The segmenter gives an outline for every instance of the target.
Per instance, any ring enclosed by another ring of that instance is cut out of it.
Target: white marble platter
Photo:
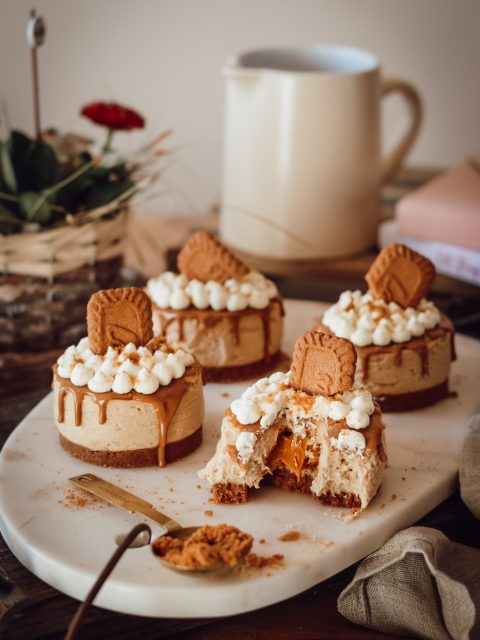
[[[214,450],[224,409],[249,383],[225,385],[210,384],[205,388],[207,409],[204,442],[194,454],[167,467],[131,470],[103,469],[72,459],[59,445],[52,417],[52,400],[50,395],[40,402],[12,433],[0,454],[0,532],[21,563],[46,582],[74,598],[83,599],[115,546],[115,538],[138,522],[139,517],[92,500],[80,508],[67,478],[87,472],[95,473],[144,498],[186,525],[228,522],[255,535],[254,551],[260,555],[284,554],[284,568],[242,575],[191,577],[163,568],[147,547],[129,549],[96,599],[96,605],[124,613],[162,617],[209,617],[241,613],[284,600],[335,574],[379,547],[393,533],[412,524],[454,492],[457,482],[458,461],[469,418],[477,408],[480,383],[480,341],[457,335],[458,359],[453,368],[450,385],[459,397],[445,400],[433,407],[405,414],[386,414],[390,466],[379,494],[366,511],[351,520],[349,511],[322,506],[310,498],[267,487],[255,493],[247,505],[221,506],[210,504],[208,487],[195,476]],[[324,306],[316,302],[287,301],[285,350],[290,353],[297,335],[311,328],[313,319],[321,314]],[[291,530],[302,532],[301,540],[283,543],[278,538]],[[154,534],[162,531],[153,525]]]

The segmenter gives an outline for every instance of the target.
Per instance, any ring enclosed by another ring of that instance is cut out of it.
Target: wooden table
[[[327,581],[285,602],[257,611],[229,618],[193,620],[153,619],[122,615],[95,608],[90,611],[80,636],[94,640],[170,638],[176,640],[224,639],[235,640],[320,640],[326,638],[386,639],[393,637],[354,626],[338,614],[336,607],[337,596],[353,576],[354,566]],[[0,537],[0,567],[5,570],[17,588],[3,591],[0,576],[0,613],[3,603],[18,601],[0,621],[0,637],[5,640],[61,639],[77,606],[75,601],[50,587],[22,567]],[[127,256],[129,265],[145,277],[158,273],[165,268],[165,252],[170,247],[180,244],[193,227],[215,229],[217,216],[212,215],[169,220],[159,217],[151,219],[139,217],[132,229]],[[357,287],[373,255],[368,253],[350,260],[330,261],[309,269],[301,268],[294,275],[276,274],[277,282],[285,295],[333,300],[343,288]],[[48,372],[44,367],[35,374],[35,389],[26,391],[18,381],[3,384],[1,389],[0,432],[0,447],[21,419],[48,391]],[[421,520],[420,524],[441,529],[451,540],[480,548],[480,523],[466,510],[457,493]],[[402,194],[434,174],[434,170],[410,171],[400,173],[395,183],[388,186],[384,194],[387,216],[389,204]],[[434,293],[442,300],[456,300],[463,295],[470,299],[478,300],[480,290],[449,279],[439,279]],[[152,233],[152,224],[156,224],[160,230],[168,229],[168,233]],[[473,334],[478,336],[478,328]]]

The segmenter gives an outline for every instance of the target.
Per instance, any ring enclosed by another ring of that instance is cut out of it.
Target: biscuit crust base
[[[311,496],[323,504],[329,506],[351,508],[360,508],[361,504],[360,497],[352,493],[341,493],[337,494],[325,493],[318,496],[311,492],[312,477],[303,473],[299,480],[296,475],[291,473],[283,466],[274,470],[272,474],[265,479],[266,483],[276,486],[286,491],[295,492],[306,494]],[[238,504],[247,502],[248,498],[248,486],[243,484],[224,483],[226,484],[216,484],[211,487],[213,501],[217,504]]]
[[[71,455],[78,459],[98,466],[124,468],[154,466],[158,466],[158,447],[134,450],[112,451],[97,451],[89,449],[81,445],[74,443],[60,434],[60,442],[63,448]],[[165,450],[165,459],[167,464],[174,462],[186,456],[199,447],[202,441],[202,425],[198,429],[188,436],[175,442],[167,443]]]
[[[206,382],[210,382],[227,383],[257,378],[271,371],[283,369],[287,370],[290,365],[290,358],[280,350],[268,358],[244,365],[227,367],[204,367],[203,370]]]
[[[248,498],[248,488],[246,484],[224,483],[217,484],[214,484],[211,488],[212,495],[214,503],[219,504],[235,504],[246,503]]]
[[[302,493],[309,495],[325,505],[336,507],[357,508],[361,508],[361,501],[359,496],[352,493],[345,493],[345,492],[333,494],[329,492],[318,495],[311,493],[312,476],[303,473],[299,478],[293,474],[283,465],[282,465],[273,470],[272,475],[266,478],[266,482],[287,491]]]

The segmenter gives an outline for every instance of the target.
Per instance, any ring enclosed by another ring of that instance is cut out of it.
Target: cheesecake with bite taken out
[[[322,319],[314,325],[314,329],[350,340],[355,346],[358,358],[357,377],[371,392],[384,411],[404,411],[428,406],[446,397],[449,393],[448,382],[451,364],[455,357],[453,325],[426,296],[433,280],[435,271],[433,264],[425,257],[400,244],[394,244],[383,249],[366,274],[369,291],[363,295],[360,291],[344,291],[338,301],[325,312]]]
[[[276,367],[282,358],[281,347],[283,328],[283,303],[275,285],[261,274],[251,270],[226,248],[206,232],[198,232],[192,236],[180,251],[177,262],[179,273],[166,272],[148,281],[146,290],[153,303],[154,334],[185,345],[202,365],[207,381],[227,382],[251,378]]]
[[[202,423],[204,415],[203,380],[201,367],[191,353],[163,339],[153,337],[151,301],[144,292],[134,287],[99,291],[92,296],[87,307],[88,336],[75,345],[68,347],[53,367],[54,417],[61,444],[64,449],[76,458],[98,465],[116,467],[162,466],[183,457],[198,447],[202,439]]]
[[[246,502],[250,490],[259,488],[262,482],[266,481],[286,490],[308,494],[327,505],[364,509],[376,494],[381,483],[387,460],[383,435],[385,427],[380,409],[368,391],[354,381],[356,354],[352,344],[346,340],[317,332],[308,332],[297,340],[290,371],[286,373],[278,372],[248,387],[241,397],[233,401],[222,422],[220,438],[213,456],[199,475],[210,484],[214,502],[229,504]]]

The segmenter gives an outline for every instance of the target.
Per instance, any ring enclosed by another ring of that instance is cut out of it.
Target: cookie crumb
[[[110,506],[103,501],[83,489],[66,489],[64,492],[64,496],[63,500],[58,500],[58,503],[64,508],[68,510],[75,511],[84,508],[91,508],[96,509],[103,506]]]
[[[292,530],[278,537],[278,540],[284,542],[298,541],[302,536],[302,534],[300,531]]]
[[[208,517],[212,517],[213,515],[213,511],[211,510],[205,510],[204,513],[204,515]]]
[[[271,556],[261,556],[252,552],[248,554],[242,563],[235,568],[235,572],[241,575],[243,575],[268,568],[271,569],[278,569],[284,567],[284,558],[283,554],[274,554]],[[269,572],[267,575],[271,575]]]
[[[253,537],[230,525],[223,524],[215,526],[206,525],[198,528],[191,536],[184,540],[165,535],[159,537],[152,544],[152,549],[155,554],[169,562],[187,568],[196,569],[194,568],[212,569],[229,566],[233,567],[246,557],[249,553],[253,543]]]

